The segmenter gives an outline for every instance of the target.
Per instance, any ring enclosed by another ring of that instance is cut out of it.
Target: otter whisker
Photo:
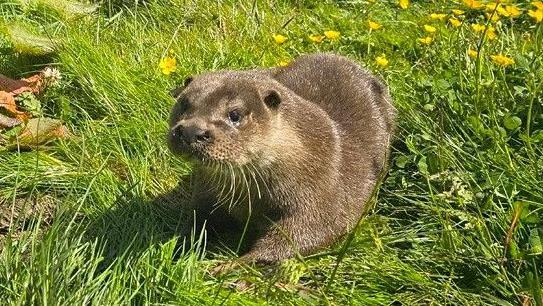
[[[250,163],[249,163],[246,165],[252,169],[252,172],[249,168],[249,171],[256,185],[258,194],[258,198],[261,199],[262,197],[262,193],[260,189],[260,184],[258,181],[258,177],[257,179],[256,174],[259,174],[258,171],[252,162]],[[262,185],[263,183],[265,187],[268,188],[268,187],[265,181],[262,178]],[[269,188],[268,191],[269,193]]]
[[[230,186],[230,191],[229,189],[227,193],[227,184],[228,178],[227,174],[230,174],[230,177],[231,177],[230,165],[226,163],[226,165],[221,163],[221,172],[222,180],[220,183],[222,186],[221,190],[218,196],[217,201],[215,204],[216,206],[220,206],[225,203],[228,199],[232,189],[232,186]],[[230,184],[232,184],[232,179],[230,178]]]
[[[230,203],[229,210],[230,210],[238,204],[242,202],[247,199],[247,195],[244,191],[247,184],[247,181],[245,175],[243,171],[243,168],[237,167],[233,168],[237,171],[236,175],[238,176],[239,180],[239,184],[240,185],[236,186],[235,193],[234,195],[238,194],[237,195],[234,200]]]
[[[234,169],[231,164],[227,164],[229,165],[230,175],[231,180],[230,181],[230,189],[229,193],[231,197],[230,196],[229,212],[233,206],[234,199],[236,188],[235,183],[236,185],[236,181],[235,177],[236,177]]]
[[[249,182],[247,181],[245,173],[243,169],[246,167],[240,167],[245,182],[247,187],[247,191],[248,201],[247,199],[248,205],[248,209],[247,218],[245,222],[241,237],[240,237],[236,250],[238,253],[244,240],[250,223],[252,212],[252,200],[250,194],[250,189]]]
[[[268,181],[264,178],[264,176],[259,168],[252,162],[250,164],[254,170],[256,174],[260,177],[261,182],[267,190],[268,196],[271,196],[272,194],[270,190],[268,185]],[[256,178],[255,179],[256,181]]]

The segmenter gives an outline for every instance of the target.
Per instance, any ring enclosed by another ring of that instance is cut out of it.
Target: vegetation
[[[43,0],[0,0],[0,73],[14,79],[27,77],[49,66],[58,69],[61,78],[41,92],[17,97],[18,108],[34,116],[61,119],[71,136],[29,148],[18,146],[22,126],[0,129],[0,196],[0,298],[6,304],[223,304],[388,304],[543,305],[543,158],[543,3],[452,1],[297,1],[167,0],[131,1],[106,0],[92,4]],[[174,101],[167,93],[188,75],[215,69],[284,65],[300,54],[321,51],[347,55],[381,76],[389,86],[400,117],[388,175],[378,193],[375,206],[351,237],[310,258],[289,260],[276,267],[243,267],[224,277],[213,277],[207,272],[220,261],[235,255],[206,249],[206,235],[196,233],[191,250],[179,247],[179,228],[184,221],[174,204],[157,200],[191,172],[189,165],[169,154],[165,142],[168,112]],[[229,285],[240,280],[252,284],[246,291],[238,290]]]

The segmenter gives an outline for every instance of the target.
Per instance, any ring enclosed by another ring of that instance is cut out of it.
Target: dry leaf
[[[22,121],[26,121],[30,116],[30,115],[24,112],[17,110],[17,106],[14,99],[12,94],[4,91],[0,91],[0,108],[4,108],[5,109],[11,114],[15,115],[16,119]]]
[[[17,146],[25,148],[33,148],[56,139],[63,139],[69,137],[69,132],[66,127],[63,126],[61,121],[59,120],[48,118],[31,118],[21,132],[17,137]]]
[[[41,90],[43,78],[42,73],[31,76],[28,78],[24,78],[20,80],[14,80],[5,76],[0,74],[0,90],[5,91],[14,95],[14,96],[19,94],[25,92],[39,93]]]
[[[1,114],[0,115],[0,129],[7,128],[11,128],[18,125],[22,123],[20,120],[13,118],[8,117]]]

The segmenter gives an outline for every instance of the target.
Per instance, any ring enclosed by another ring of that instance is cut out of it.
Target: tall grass
[[[10,2],[0,2],[2,20],[38,24],[61,44],[53,57],[26,58],[11,52],[8,40],[0,40],[2,72],[18,78],[51,62],[63,72],[62,87],[51,89],[42,99],[48,115],[63,119],[77,137],[31,152],[0,152],[0,198],[14,206],[23,199],[51,197],[55,199],[55,215],[49,225],[39,217],[11,221],[8,234],[0,241],[0,297],[8,304],[244,304],[414,304],[514,305],[532,302],[541,294],[543,263],[541,252],[543,194],[542,29],[526,14],[514,19],[504,18],[496,26],[498,39],[490,41],[473,32],[469,23],[484,23],[482,11],[467,10],[465,24],[458,28],[430,19],[427,14],[463,7],[457,3],[438,1],[416,2],[403,11],[393,2],[336,1],[175,1],[158,0],[126,3],[105,0],[94,15],[73,19],[51,15],[47,11]],[[167,93],[187,75],[215,69],[272,66],[305,52],[336,52],[351,57],[381,76],[388,84],[400,115],[389,174],[379,192],[375,208],[360,224],[347,249],[343,242],[303,261],[291,260],[272,268],[245,267],[217,280],[206,272],[218,261],[232,255],[206,252],[206,236],[195,233],[191,250],[181,248],[178,228],[185,223],[175,203],[162,203],[154,198],[175,188],[180,178],[191,172],[188,165],[168,153],[165,143],[166,118],[173,101]],[[160,73],[157,62],[171,50],[177,59],[177,72],[168,78]],[[312,43],[306,36],[332,29],[342,32],[339,41]],[[416,40],[424,35],[421,25],[428,23],[439,28],[431,45],[425,46]],[[516,64],[501,69],[488,56],[500,52],[513,58]],[[233,289],[227,284],[241,279],[254,284],[247,293]],[[373,60],[384,52],[390,61],[388,68],[380,68]],[[276,45],[270,36],[276,32],[290,37],[286,44]],[[366,20],[380,21],[384,29],[368,32]],[[472,59],[466,54],[468,48],[479,50],[479,59]],[[524,12],[532,7],[522,3]]]

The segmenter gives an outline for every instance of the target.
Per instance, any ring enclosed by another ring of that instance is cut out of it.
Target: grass
[[[29,56],[15,53],[7,38],[0,38],[0,73],[20,78],[51,64],[61,71],[63,78],[59,86],[51,88],[40,97],[46,115],[62,119],[76,137],[30,151],[0,151],[0,199],[8,209],[0,210],[5,215],[21,207],[55,207],[50,218],[51,209],[38,209],[3,224],[0,216],[0,297],[5,304],[229,304],[375,304],[542,305],[543,171],[543,71],[542,67],[543,27],[526,14],[530,4],[518,4],[524,13],[516,19],[503,18],[495,26],[498,37],[494,40],[481,39],[481,33],[474,33],[469,23],[485,24],[483,10],[468,10],[459,3],[439,1],[416,1],[404,11],[391,1],[263,1],[136,1],[122,6],[122,1],[102,1],[96,14],[79,16],[57,14],[40,6],[23,6],[17,1],[0,1],[0,16],[6,24],[17,22],[56,39],[58,51],[52,55]],[[271,268],[246,267],[220,279],[209,276],[206,271],[220,260],[233,255],[215,254],[206,249],[206,236],[195,234],[193,248],[185,251],[178,246],[179,230],[183,220],[176,206],[156,200],[190,173],[190,166],[169,154],[165,144],[166,119],[173,102],[167,92],[186,76],[208,70],[272,66],[301,54],[322,51],[347,55],[380,75],[388,84],[400,117],[389,173],[381,188],[373,211],[363,220],[348,246],[345,241],[304,260],[290,260]],[[429,19],[429,13],[449,13],[452,8],[466,9],[465,23],[458,29],[443,21]],[[177,60],[177,71],[169,77],[161,74],[157,62],[171,50]],[[329,30],[341,31],[340,40],[312,43],[306,36]],[[502,53],[514,59],[515,64],[504,68],[492,62],[489,55]],[[427,35],[421,27],[430,23],[438,29],[430,46],[416,40]],[[255,285],[245,293],[232,289],[226,284],[241,279]],[[274,44],[271,34],[280,33],[289,38],[283,45]],[[367,19],[378,21],[384,28],[369,33]],[[374,62],[383,53],[390,62],[385,69]],[[466,55],[467,48],[480,51],[476,60]]]

